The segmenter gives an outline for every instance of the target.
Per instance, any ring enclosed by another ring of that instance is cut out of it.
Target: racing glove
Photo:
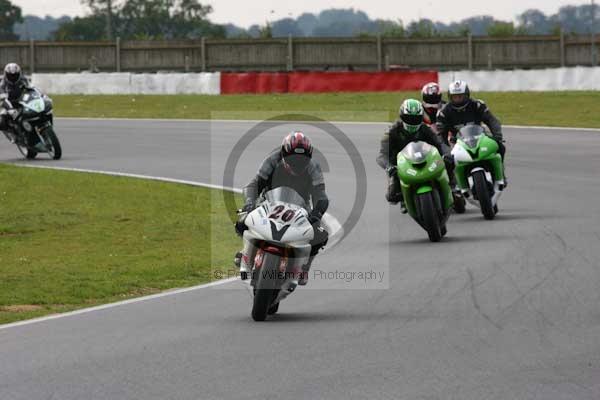
[[[318,211],[316,210],[312,210],[308,216],[308,219],[311,225],[312,225],[316,224],[320,222],[322,218],[322,214]]]
[[[390,165],[390,166],[386,168],[386,171],[389,177],[390,177],[394,176],[397,172],[397,166],[393,165]]]
[[[255,205],[254,202],[250,201],[248,201],[242,208],[242,212],[244,212],[248,213],[254,210],[255,209]]]
[[[454,157],[451,153],[447,153],[443,155],[443,159],[446,164],[454,164]]]

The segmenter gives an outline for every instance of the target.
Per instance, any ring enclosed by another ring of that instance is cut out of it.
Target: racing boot
[[[298,285],[303,286],[307,284],[309,277],[309,271],[315,256],[310,256],[307,263],[306,264],[302,266],[302,270],[300,274],[300,277],[298,281]]]
[[[404,201],[403,199],[399,201],[400,205],[400,210],[402,214],[406,214],[407,213],[407,209]]]

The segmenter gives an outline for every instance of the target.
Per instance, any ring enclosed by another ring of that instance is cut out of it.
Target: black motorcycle
[[[38,89],[32,87],[24,89],[17,105],[11,104],[4,94],[0,99],[3,106],[0,112],[8,121],[9,130],[4,132],[10,142],[16,145],[20,152],[28,159],[33,159],[40,153],[47,153],[52,159],[56,160],[60,159],[62,155],[62,151],[60,143],[54,131],[53,122],[53,104],[51,99],[46,95],[41,93]]]

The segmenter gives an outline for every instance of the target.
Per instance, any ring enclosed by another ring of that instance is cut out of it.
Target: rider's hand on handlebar
[[[319,211],[315,210],[312,210],[308,217],[309,222],[313,225],[316,223],[320,222],[322,215]]]
[[[242,211],[248,213],[255,209],[255,204],[252,202],[248,202],[243,206]]]
[[[390,165],[386,170],[387,174],[391,177],[394,176],[397,172],[397,166],[394,165]]]

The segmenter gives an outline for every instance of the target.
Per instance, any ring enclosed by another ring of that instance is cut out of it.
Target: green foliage
[[[268,21],[265,25],[265,26],[259,28],[259,37],[262,38],[271,38],[273,37],[273,33],[271,24]]]
[[[383,20],[379,22],[379,27],[382,37],[398,38],[402,38],[406,36],[406,32],[404,28],[402,20],[392,21],[387,21]]]
[[[113,36],[118,36],[124,39],[193,39],[201,37],[225,37],[225,27],[213,24],[207,18],[212,11],[212,7],[208,5],[203,5],[196,0],[125,0],[119,4],[108,0],[84,0],[91,10],[91,15],[82,18],[78,18],[61,26],[55,35],[55,39],[66,40],[93,40],[106,39],[106,14],[110,4]]]
[[[431,20],[427,19],[422,19],[415,22],[410,23],[407,29],[409,37],[414,38],[431,38],[439,35],[434,24]]]
[[[0,40],[6,41],[15,40],[19,37],[13,32],[13,28],[15,24],[23,22],[21,8],[12,4],[9,0],[0,0]]]
[[[528,33],[525,27],[515,27],[513,22],[497,22],[489,26],[487,32],[489,36],[494,37],[509,37],[517,35],[524,35]]]
[[[95,40],[106,39],[106,22],[105,17],[98,15],[92,15],[94,16],[82,17],[76,17],[72,20],[61,25],[53,34],[55,40],[64,41],[69,41],[73,40],[78,41],[91,41]]]
[[[507,37],[515,35],[515,28],[513,22],[495,22],[494,24],[489,26],[487,30],[488,35],[494,37]]]

